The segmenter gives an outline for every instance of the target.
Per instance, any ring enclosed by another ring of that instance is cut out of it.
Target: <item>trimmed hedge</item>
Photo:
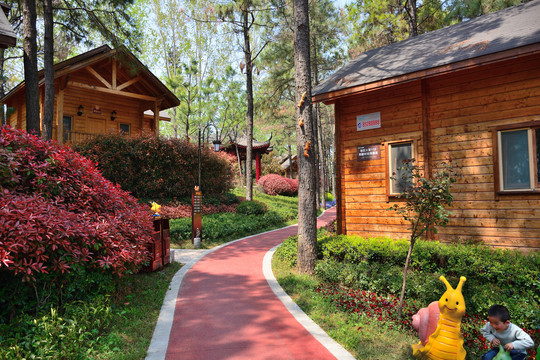
[[[238,214],[251,215],[263,215],[267,210],[267,208],[265,204],[258,201],[244,201],[238,205],[237,210],[236,210]]]
[[[515,251],[494,249],[481,245],[446,244],[430,241],[418,240],[413,250],[411,267],[407,282],[406,299],[414,299],[425,306],[438,299],[444,290],[438,277],[443,274],[451,284],[458,284],[460,275],[468,278],[463,288],[463,294],[467,303],[467,314],[484,316],[491,305],[497,303],[508,306],[514,322],[530,329],[540,329],[540,253],[525,254]],[[353,236],[334,235],[319,238],[318,245],[319,260],[316,265],[316,274],[326,281],[339,283],[352,288],[374,291],[383,294],[399,295],[403,276],[403,267],[409,246],[407,240],[395,240],[383,237],[367,239]],[[286,241],[276,254],[293,266],[296,262],[296,239],[292,238]]]
[[[160,138],[150,135],[143,135],[139,137],[129,137],[119,134],[100,135],[83,143],[73,147],[84,156],[96,162],[104,177],[115,183],[119,184],[123,189],[130,192],[136,197],[157,200],[167,200],[177,198],[190,197],[193,189],[198,181],[198,146],[179,139],[168,139]],[[212,150],[202,147],[201,156],[201,188],[206,196],[224,193],[232,188],[233,180],[233,170],[230,156],[222,152],[216,153]]]
[[[279,195],[294,196],[298,194],[298,180],[284,177],[274,174],[271,174],[261,177],[258,182],[258,185],[262,186],[264,192],[268,195]]]

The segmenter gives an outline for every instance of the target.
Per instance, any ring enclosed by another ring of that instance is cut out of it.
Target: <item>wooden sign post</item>
[[[202,241],[202,192],[200,191],[198,186],[196,186],[194,191],[192,194],[192,242],[195,246],[195,237]]]

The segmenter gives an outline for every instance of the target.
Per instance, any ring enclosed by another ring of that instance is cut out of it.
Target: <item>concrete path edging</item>
[[[282,302],[287,309],[300,324],[338,359],[341,360],[354,360],[355,358],[349,352],[333,339],[318,325],[292,300],[279,284],[273,273],[271,263],[274,253],[281,244],[279,244],[268,251],[264,257],[262,266],[264,275],[270,287],[274,293]]]
[[[171,331],[173,323],[174,316],[178,294],[185,275],[198,261],[208,254],[236,242],[248,239],[256,236],[274,231],[296,226],[297,225],[291,225],[286,227],[272,230],[228,242],[203,252],[184,265],[173,277],[171,281],[170,286],[165,296],[149,347],[146,354],[145,360],[165,360]]]
[[[253,237],[296,226],[298,225],[291,225],[278,229],[276,229],[234,240],[198,254],[188,262],[174,275],[164,299],[151,341],[150,345],[147,351],[146,360],[165,360],[171,332],[178,295],[182,282],[187,272],[200,260],[208,254],[236,242],[246,240]],[[343,360],[355,359],[352,355],[339,344],[329,337],[328,334],[307,316],[295,302],[286,294],[277,281],[271,269],[271,260],[275,251],[281,244],[274,247],[267,252],[264,257],[262,266],[264,276],[273,292],[277,296],[287,309],[300,324],[333,355],[338,359]]]

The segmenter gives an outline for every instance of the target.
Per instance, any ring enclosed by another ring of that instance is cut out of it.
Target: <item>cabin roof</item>
[[[58,63],[54,65],[55,79],[92,65],[95,66],[107,59],[114,58],[133,76],[138,75],[144,80],[137,84],[130,86],[128,90],[144,94],[144,89],[150,89],[155,95],[159,94],[162,99],[160,109],[163,110],[180,105],[180,101],[159,79],[126,48],[122,46],[112,50],[107,44],[97,48]],[[15,87],[3,98],[0,101],[4,103],[15,94],[24,89],[24,81]],[[44,72],[42,69],[38,74],[40,86],[44,83]]]
[[[0,48],[12,47],[16,45],[16,39],[17,41],[16,35],[7,17],[9,13],[10,7],[4,3],[0,3],[1,10],[0,13]]]
[[[352,88],[382,81],[410,74],[418,73],[423,70],[441,67],[492,54],[540,43],[540,0],[534,0],[529,2],[479,17],[382,47],[364,52],[339,69],[332,75],[313,89],[312,94],[315,101],[325,101],[337,96],[336,92],[344,92],[348,89],[348,94],[356,92]],[[409,76],[406,80],[410,80],[415,76]]]

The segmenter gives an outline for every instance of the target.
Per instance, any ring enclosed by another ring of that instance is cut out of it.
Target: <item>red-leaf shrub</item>
[[[259,179],[258,184],[263,187],[265,193],[269,195],[287,195],[292,196],[298,194],[298,180],[294,179],[286,178],[279,175],[274,174],[270,174],[264,176]]]
[[[94,161],[105,178],[120,185],[123,189],[130,192],[138,198],[146,198],[154,200],[167,200],[175,198],[190,197],[193,189],[198,181],[198,146],[179,139],[169,139],[159,138],[149,134],[138,137],[129,137],[118,134],[109,134],[96,137],[73,147],[84,156]],[[221,194],[232,188],[233,174],[231,159],[227,154],[222,152],[216,153],[212,150],[203,147],[201,154],[201,187],[205,195]]]
[[[10,273],[32,283],[39,274],[70,272],[72,268],[106,270],[119,275],[127,271],[136,271],[148,256],[146,245],[151,240],[152,226],[149,208],[138,204],[137,200],[102,176],[92,162],[67,147],[62,147],[52,142],[46,142],[33,135],[7,127],[2,127],[0,134],[0,273]]]
[[[285,177],[284,179],[286,180],[289,185],[289,194],[287,195],[294,196],[298,194],[299,180],[297,179],[293,179]]]

